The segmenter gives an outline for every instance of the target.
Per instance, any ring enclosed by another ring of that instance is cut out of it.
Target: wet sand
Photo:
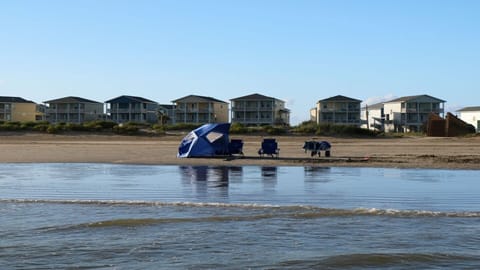
[[[257,152],[264,137],[260,136],[240,135],[230,135],[231,138],[244,139],[244,156],[205,158],[176,158],[179,143],[184,135],[168,135],[155,137],[137,136],[93,135],[77,134],[73,135],[27,134],[10,133],[2,132],[0,136],[0,163],[107,163],[130,164],[188,165],[231,166],[255,165],[262,166],[355,166],[378,167],[420,168],[471,169],[480,169],[480,136],[455,138],[417,137],[387,138],[353,138],[315,137],[316,140],[326,140],[332,144],[331,157],[325,157],[323,151],[321,157],[312,157],[302,149],[304,141],[313,138],[302,136],[274,136],[278,142],[280,150],[280,158],[264,157],[259,157]]]

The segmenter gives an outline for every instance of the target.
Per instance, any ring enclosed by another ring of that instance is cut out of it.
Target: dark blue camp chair
[[[239,154],[243,156],[243,140],[239,139],[231,139],[231,140],[229,143],[229,154],[231,155],[235,154]]]
[[[305,141],[303,148],[305,150],[305,154],[309,150],[312,157],[316,155],[321,156],[321,151],[325,151],[325,155],[326,157],[330,157],[330,152],[331,146],[329,142],[325,141],[317,141],[311,140],[313,141]]]
[[[278,144],[276,141],[276,139],[270,138],[268,139],[264,139],[261,145],[261,147],[258,151],[258,154],[261,156],[265,155],[269,155],[272,157],[276,156],[277,158],[279,155],[280,148],[279,150],[278,145]]]

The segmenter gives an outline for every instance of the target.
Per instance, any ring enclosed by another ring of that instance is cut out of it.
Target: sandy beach
[[[263,136],[231,135],[231,137],[244,140],[244,156],[209,158],[176,158],[179,143],[184,135],[170,135],[150,137],[142,136],[95,135],[88,134],[60,135],[26,133],[28,134],[8,133],[0,133],[0,163],[100,163],[135,164],[190,165],[230,166],[254,165],[265,166],[355,166],[378,167],[420,168],[471,169],[480,169],[480,137],[443,138],[433,137],[373,138],[349,138],[315,137],[316,140],[328,140],[332,145],[331,157],[312,157],[302,149],[304,141],[313,138],[302,136],[275,136],[279,144],[280,152],[279,158],[259,157],[257,153]]]

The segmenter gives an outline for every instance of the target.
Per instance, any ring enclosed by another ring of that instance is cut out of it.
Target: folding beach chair
[[[263,139],[261,146],[262,147],[258,150],[258,154],[261,156],[265,155],[269,155],[272,157],[278,157],[280,149],[278,148],[278,144],[274,138],[269,138],[267,139]]]
[[[239,139],[231,139],[231,141],[229,143],[229,154],[231,155],[238,154],[243,156],[243,140]]]

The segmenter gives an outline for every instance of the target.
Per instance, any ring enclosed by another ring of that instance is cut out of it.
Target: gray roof
[[[156,102],[142,97],[126,95],[122,95],[112,99],[105,101],[105,103],[158,103]]]
[[[468,107],[465,107],[461,109],[457,110],[457,112],[469,112],[480,111],[480,106],[472,106]]]
[[[227,103],[227,102],[211,97],[206,96],[194,95],[190,95],[171,101],[175,103],[185,99],[190,99],[190,98],[194,99],[198,99],[211,102]]]
[[[275,98],[263,95],[257,93],[253,93],[255,94],[252,94],[244,96],[231,99],[229,99],[233,101],[240,100],[260,100],[271,99],[275,99]]]
[[[332,101],[340,101],[357,102],[361,102],[361,100],[355,99],[341,95],[337,95],[335,96],[321,100],[317,101],[319,102]]]
[[[79,97],[71,96],[67,96],[69,97],[65,97],[57,99],[46,101],[43,102],[46,103],[97,103],[101,104],[103,103],[99,102],[83,98]]]
[[[26,100],[20,97],[2,96],[0,96],[0,102],[5,103],[35,103],[32,101]]]
[[[384,102],[385,103],[401,102],[405,102],[417,99],[423,97],[430,98],[435,100],[439,102],[445,102],[447,101],[443,100],[433,97],[429,95],[425,95],[426,94],[422,95],[417,95],[409,96],[405,96],[388,101]]]

